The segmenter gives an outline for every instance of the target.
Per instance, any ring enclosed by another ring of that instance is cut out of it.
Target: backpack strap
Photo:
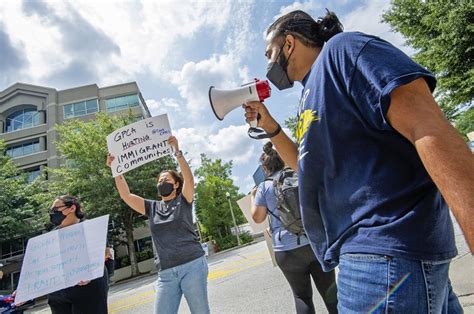
[[[279,215],[277,215],[271,211],[271,210],[267,208],[267,212],[270,213],[270,214],[281,222],[281,219],[277,216]]]

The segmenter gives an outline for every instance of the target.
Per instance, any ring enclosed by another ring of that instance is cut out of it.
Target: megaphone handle
[[[258,121],[260,118],[261,117],[259,113],[257,116],[257,118],[258,119],[254,120],[248,122],[251,128],[257,128],[258,126]]]

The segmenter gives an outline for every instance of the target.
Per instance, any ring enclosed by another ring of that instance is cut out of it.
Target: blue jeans
[[[157,295],[155,307],[155,314],[166,314],[177,313],[183,293],[192,313],[210,313],[209,307],[207,289],[208,264],[204,256],[175,267],[160,271],[158,275],[157,290]]]
[[[338,313],[450,313],[464,313],[457,297],[453,291],[448,277],[450,260],[446,261],[436,262],[402,259],[403,258],[369,254],[342,254],[340,258],[338,281]]]

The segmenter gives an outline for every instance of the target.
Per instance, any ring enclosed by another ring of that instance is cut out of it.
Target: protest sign
[[[108,226],[109,214],[76,224],[29,239],[21,270],[15,303],[20,303],[69,287],[74,286],[81,281],[91,280],[103,276],[104,271],[106,236]]]
[[[250,195],[246,195],[246,196],[238,200],[237,199],[237,203],[242,212],[247,220],[254,234],[262,232],[268,227],[269,227],[268,221],[266,218],[264,222],[263,222],[259,224],[255,223],[252,218],[251,207],[251,197]]]
[[[276,262],[275,255],[272,244],[272,239],[268,219],[266,219],[261,223],[258,224],[254,222],[252,218],[251,207],[251,195],[246,195],[246,196],[236,201],[238,205],[248,222],[254,234],[258,233],[263,232],[264,238],[266,242],[269,253],[272,260],[272,263],[274,267],[277,265]]]
[[[171,135],[171,130],[167,115],[164,114],[159,116],[149,118],[136,122],[114,131],[107,136],[107,142],[109,153],[115,157],[111,165],[113,177],[120,175],[149,162],[172,153],[171,146],[167,144],[167,140]]]

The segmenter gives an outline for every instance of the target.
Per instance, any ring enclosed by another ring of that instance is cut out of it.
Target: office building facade
[[[146,118],[151,116],[136,82],[131,82],[119,85],[104,87],[99,87],[95,84],[63,90],[57,90],[53,88],[17,83],[0,92],[0,139],[6,143],[6,152],[21,169],[28,173],[30,181],[34,180],[41,172],[43,167],[58,168],[63,161],[56,148],[54,143],[59,140],[55,126],[71,119],[92,120],[97,112],[103,112],[115,114],[131,109],[133,114],[139,117]],[[2,269],[6,276],[0,283],[0,290],[10,290],[18,280],[20,265],[26,245],[26,239],[18,239],[14,241],[4,241],[0,240],[0,262],[4,265]]]

